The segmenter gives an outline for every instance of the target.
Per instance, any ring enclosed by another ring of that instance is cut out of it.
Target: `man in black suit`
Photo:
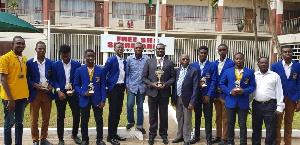
[[[174,84],[174,86],[172,90],[174,92],[172,96],[172,105],[175,106],[176,104],[176,116],[178,124],[178,129],[177,138],[172,141],[172,143],[178,143],[182,141],[184,141],[184,145],[188,145],[190,144],[191,134],[191,128],[192,124],[191,120],[192,116],[192,111],[194,108],[199,91],[199,82],[198,71],[195,67],[190,67],[189,64],[190,60],[188,55],[186,54],[182,54],[180,58],[181,67],[179,67],[176,71],[176,80]]]
[[[157,135],[158,121],[158,109],[159,111],[160,121],[159,134],[162,138],[164,144],[168,144],[167,134],[168,126],[168,110],[169,98],[171,95],[171,87],[174,82],[175,78],[175,73],[174,66],[173,62],[165,57],[165,44],[159,43],[156,47],[156,57],[147,60],[143,70],[142,77],[142,81],[147,85],[146,94],[148,96],[149,114],[149,121],[150,125],[149,134],[149,139],[148,144],[153,145],[154,143],[154,139]],[[157,75],[161,77],[159,82]]]

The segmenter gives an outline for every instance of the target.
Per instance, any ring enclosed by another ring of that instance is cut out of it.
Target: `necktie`
[[[180,72],[179,78],[177,82],[177,94],[180,98],[182,91],[181,93],[182,88],[182,84],[185,76],[186,74],[187,69],[186,68],[182,68]]]

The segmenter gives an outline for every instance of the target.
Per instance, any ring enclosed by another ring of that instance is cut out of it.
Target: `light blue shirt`
[[[142,74],[144,66],[146,62],[149,58],[147,55],[142,55],[142,57],[138,59],[139,58],[136,58],[134,54],[132,55],[131,55],[127,58],[126,71],[126,87],[129,87],[132,93],[137,94],[138,90],[141,94],[144,93],[146,89],[146,85],[142,82]]]

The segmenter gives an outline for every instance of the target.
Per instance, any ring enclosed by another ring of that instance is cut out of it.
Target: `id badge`
[[[24,78],[24,75],[20,75],[17,77],[21,78]]]

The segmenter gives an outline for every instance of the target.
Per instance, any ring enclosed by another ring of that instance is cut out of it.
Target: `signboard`
[[[144,51],[143,54],[155,54],[155,37],[145,36],[124,35],[117,35],[105,34],[101,34],[101,52],[114,52],[114,45],[116,42],[120,42],[124,44],[124,53],[134,53],[134,47],[136,42],[140,42],[142,43],[144,47]],[[158,37],[158,43],[162,43],[165,44],[166,48],[165,53],[167,55],[174,55],[174,37]]]

